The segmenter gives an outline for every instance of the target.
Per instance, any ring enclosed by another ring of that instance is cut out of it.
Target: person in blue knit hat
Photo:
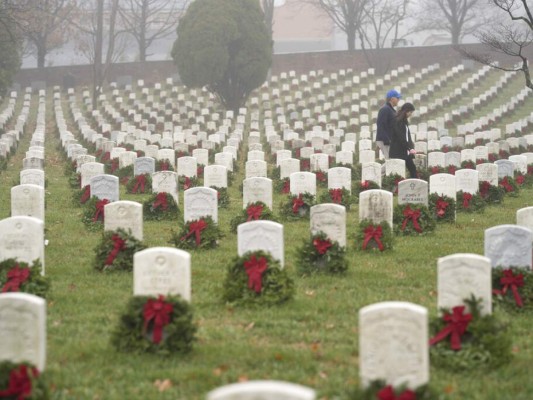
[[[401,94],[395,89],[390,89],[386,95],[386,103],[379,109],[377,120],[377,125],[376,144],[386,160],[389,159],[389,151],[390,143],[395,123],[396,112],[395,108],[401,98]]]

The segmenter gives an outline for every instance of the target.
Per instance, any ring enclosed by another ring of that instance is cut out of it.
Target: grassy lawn
[[[236,308],[222,302],[221,298],[226,269],[237,252],[237,237],[230,232],[230,220],[242,210],[242,195],[238,189],[244,172],[245,152],[240,153],[240,170],[229,190],[230,208],[219,210],[219,224],[225,236],[216,250],[192,251],[192,301],[198,332],[194,351],[185,357],[167,357],[118,353],[110,346],[110,335],[132,294],[133,279],[130,273],[99,273],[93,267],[94,248],[100,240],[101,233],[87,231],[81,221],[82,209],[72,202],[72,190],[64,173],[65,159],[60,150],[52,102],[47,107],[46,172],[46,237],[49,241],[46,251],[46,271],[53,285],[48,297],[47,371],[53,399],[202,399],[209,390],[233,382],[258,379],[285,380],[314,388],[322,399],[347,399],[351,391],[358,386],[358,310],[365,305],[388,300],[408,301],[427,307],[431,316],[437,314],[436,272],[437,258],[456,253],[483,254],[483,230],[496,225],[516,223],[516,209],[533,205],[533,188],[524,189],[517,198],[506,197],[503,204],[490,206],[481,214],[458,214],[456,224],[439,225],[433,234],[420,237],[396,237],[392,251],[382,253],[362,252],[357,249],[354,237],[358,223],[358,207],[354,204],[347,214],[348,256],[350,268],[343,276],[299,276],[295,268],[296,250],[309,235],[309,221],[289,222],[285,224],[285,267],[296,282],[295,299],[277,308]],[[476,371],[463,375],[431,368],[431,383],[445,399],[474,400],[531,399],[533,381],[530,376],[533,359],[533,315],[508,316],[500,315],[510,321],[514,358],[510,364],[496,371]],[[34,115],[16,153],[9,161],[8,168],[0,174],[0,218],[8,218],[10,200],[9,187],[18,183],[18,176],[35,124]],[[144,222],[144,239],[148,246],[170,246],[171,231],[182,227],[182,218],[177,222]],[[121,185],[121,199],[142,202],[149,195],[129,195]],[[274,212],[278,213],[282,195],[274,194]],[[500,75],[491,73],[490,79],[497,79]],[[66,100],[62,107],[67,116]],[[38,105],[34,95],[33,110]],[[505,129],[505,119],[498,127]],[[73,133],[79,135],[71,121]],[[179,201],[183,207],[183,192]]]

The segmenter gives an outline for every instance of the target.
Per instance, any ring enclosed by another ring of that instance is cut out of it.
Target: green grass
[[[65,161],[57,149],[58,143],[51,103],[48,107],[46,150],[46,237],[49,241],[46,251],[46,270],[53,284],[47,300],[47,371],[53,399],[202,399],[208,391],[222,385],[248,379],[278,379],[302,384],[315,388],[320,399],[345,399],[358,384],[358,309],[372,303],[390,300],[408,301],[428,307],[431,316],[436,315],[436,265],[439,257],[461,252],[483,254],[483,230],[499,224],[516,223],[516,209],[533,205],[533,189],[526,189],[516,198],[507,197],[502,205],[488,207],[483,214],[459,214],[455,225],[439,225],[433,234],[421,237],[396,237],[393,251],[380,254],[359,252],[353,239],[358,222],[358,208],[355,204],[347,214],[349,271],[343,276],[298,276],[295,265],[295,250],[308,235],[309,221],[285,223],[286,268],[296,282],[295,300],[279,307],[265,308],[237,308],[221,303],[222,286],[227,268],[237,251],[236,236],[230,232],[230,221],[242,208],[242,197],[238,189],[244,166],[228,191],[232,201],[229,208],[219,210],[219,223],[225,235],[218,249],[192,252],[192,297],[198,340],[192,353],[184,357],[162,357],[118,353],[109,345],[110,334],[132,294],[132,275],[128,273],[99,273],[92,268],[93,251],[101,234],[87,231],[81,221],[82,209],[73,205],[67,179],[63,173]],[[530,399],[533,388],[530,372],[533,359],[532,315],[521,315],[513,318],[511,327],[514,343],[514,358],[512,363],[496,371],[456,374],[431,368],[431,383],[445,398],[481,400]],[[9,188],[18,182],[18,174],[34,125],[29,126],[16,154],[10,159],[8,169],[0,174],[0,218],[9,217]],[[168,246],[172,231],[183,225],[179,222],[144,222],[145,243],[149,246]],[[121,199],[141,201],[148,196],[127,195],[121,186]],[[171,387],[161,392],[155,382],[169,379]],[[282,196],[275,194],[274,211],[278,212]]]

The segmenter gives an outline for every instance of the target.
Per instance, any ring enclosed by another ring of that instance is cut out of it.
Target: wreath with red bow
[[[519,194],[519,190],[520,190],[519,186],[516,182],[515,179],[509,176],[506,176],[501,179],[499,179],[499,186],[503,189],[505,194],[510,196],[513,197],[517,197]]]
[[[179,219],[180,211],[172,195],[166,192],[160,192],[151,195],[143,204],[143,216],[144,220],[174,220]]]
[[[198,187],[198,178],[196,177],[188,177],[181,175],[178,178],[179,187],[181,191],[184,191],[194,187]]]
[[[17,292],[21,292],[28,293],[45,298],[49,289],[50,285],[49,279],[41,274],[42,268],[41,262],[37,259],[31,264],[22,261],[18,261],[14,258],[10,258],[0,262],[0,293]]]
[[[188,221],[179,232],[172,231],[171,243],[177,248],[189,250],[194,249],[211,249],[217,247],[219,242],[223,235],[218,226],[211,217],[206,216],[196,220]]]
[[[127,193],[132,194],[137,194],[152,193],[152,179],[151,174],[147,173],[138,175],[129,180],[126,186]]]
[[[460,212],[472,213],[475,212],[483,212],[485,208],[486,203],[481,197],[478,193],[473,194],[461,191],[458,191],[456,195],[457,201],[457,211]]]
[[[72,196],[73,204],[78,207],[87,203],[87,201],[91,198],[90,185],[87,185],[83,188],[74,190]]]
[[[382,189],[385,190],[389,191],[396,195],[398,192],[398,186],[399,182],[400,182],[405,179],[405,178],[397,174],[389,174],[391,175],[387,175],[382,178]]]
[[[278,193],[285,194],[290,194],[290,179],[288,178],[282,178],[284,179],[279,179],[274,181],[274,185],[275,189]]]
[[[376,380],[371,382],[365,390],[359,389],[355,390],[350,398],[350,399],[373,400],[432,400],[440,397],[435,390],[428,385],[423,385],[413,390],[409,389],[404,385],[397,387],[393,387],[392,385],[388,385],[384,380]]]
[[[455,306],[452,310],[442,309],[442,316],[430,320],[430,355],[433,365],[454,371],[486,369],[493,369],[508,363],[512,357],[512,343],[511,338],[507,331],[509,326],[496,318],[494,314],[480,315],[481,301],[473,297],[463,300],[468,307],[462,306]]]
[[[245,209],[237,216],[233,218],[230,222],[231,232],[236,233],[239,225],[246,222],[257,220],[268,220],[272,221],[277,222],[272,212],[265,203],[261,202],[255,202],[253,203],[249,203]]]
[[[228,192],[228,188],[226,187],[219,187],[213,186],[211,188],[217,191],[217,203],[219,208],[228,208],[230,204],[230,198]]]
[[[374,181],[370,181],[367,180],[363,181],[357,181],[355,184],[354,190],[353,191],[355,198],[358,198],[360,193],[367,190],[374,189],[380,189],[380,186]]]
[[[169,160],[165,159],[160,159],[162,160],[156,160],[155,165],[155,171],[174,171],[174,168]]]
[[[320,203],[332,203],[344,206],[348,211],[352,203],[353,203],[354,199],[350,192],[344,188],[337,188],[335,189],[330,189],[322,193],[320,197]]]
[[[330,240],[326,234],[322,232],[318,232],[309,239],[305,239],[302,245],[296,251],[296,264],[299,271],[304,274],[310,274],[318,272],[332,273],[332,274],[345,272],[349,266],[345,256],[346,252],[345,247],[341,247],[337,241]]]
[[[429,206],[430,212],[437,222],[442,222],[455,223],[455,216],[456,200],[448,196],[442,196],[435,193],[431,193],[429,197]]]
[[[423,235],[434,231],[436,224],[434,218],[432,217],[428,207],[422,204],[404,204],[400,205],[397,205],[394,210],[393,217],[394,230],[397,235]]]
[[[311,194],[307,192],[297,195],[293,195],[289,196],[287,200],[280,206],[281,210],[281,214],[282,218],[286,220],[291,221],[299,220],[303,218],[308,218],[310,213],[310,209],[315,203],[315,197]]]
[[[372,250],[377,250],[381,252],[387,250],[393,249],[393,237],[391,228],[387,222],[382,222],[378,224],[366,219],[360,222],[358,230],[356,234],[356,248],[363,251]]]
[[[22,399],[31,400],[48,400],[50,397],[45,375],[39,371],[36,367],[29,363],[24,362],[20,363],[16,363],[9,361],[2,361],[0,364],[0,398],[16,400]]]
[[[90,231],[99,231],[103,229],[105,216],[104,209],[105,205],[111,202],[107,199],[100,199],[93,195],[84,205],[84,210],[83,212],[82,221],[87,229]]]
[[[493,301],[495,305],[500,306],[508,312],[518,312],[531,311],[533,308],[533,273],[531,270],[524,268],[511,267],[507,268],[498,267],[493,269],[492,274]]]
[[[133,257],[135,253],[146,248],[144,244],[124,229],[119,229],[112,231],[105,231],[102,236],[100,243],[94,248],[95,257],[93,267],[99,271],[132,271],[133,267]]]
[[[483,181],[479,183],[479,194],[482,199],[487,203],[498,203],[502,202],[505,194],[505,190],[499,186],[492,185],[487,181]]]
[[[240,257],[236,257],[228,268],[224,284],[222,297],[225,302],[233,303],[245,306],[250,305],[274,305],[282,303],[292,299],[294,292],[294,283],[285,270],[281,268],[279,261],[275,260],[269,253],[262,251],[248,252]]]
[[[126,307],[125,313],[121,315],[119,322],[112,334],[111,343],[118,351],[140,353],[155,353],[166,356],[189,353],[195,340],[196,327],[193,321],[193,312],[190,303],[179,296],[136,296],[132,297]]]

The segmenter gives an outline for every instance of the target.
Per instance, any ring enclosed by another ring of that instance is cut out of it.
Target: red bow
[[[37,377],[39,375],[39,371],[34,367],[29,367],[25,365],[20,365],[18,369],[14,369],[10,371],[8,388],[5,390],[0,390],[0,397],[5,398],[15,398],[18,400],[23,400],[31,396],[32,392],[32,383],[30,375],[30,371],[33,377]]]
[[[332,245],[332,243],[327,239],[324,240],[317,238],[313,240],[313,245],[318,253],[321,255],[325,254]]]
[[[186,190],[190,188],[191,186],[191,179],[189,177],[185,177],[185,181],[183,187],[184,190]]]
[[[441,341],[449,335],[451,335],[451,350],[461,350],[461,337],[466,331],[468,325],[472,319],[472,314],[463,314],[466,306],[457,306],[452,309],[452,314],[444,313],[443,320],[448,323],[435,337],[431,338],[429,344],[433,345]]]
[[[143,313],[144,323],[144,331],[146,331],[149,323],[153,320],[153,335],[152,337],[153,343],[158,344],[161,342],[163,330],[163,327],[170,323],[170,317],[173,311],[173,305],[164,301],[166,297],[159,295],[157,300],[151,299],[148,300],[144,307]]]
[[[159,193],[158,193],[155,200],[153,204],[153,209],[157,209],[160,206],[163,211],[167,210],[168,206],[167,197],[167,193],[165,192],[161,192]]]
[[[419,224],[418,220],[421,214],[421,210],[415,210],[411,209],[409,205],[404,209],[403,214],[404,218],[401,229],[403,231],[406,227],[409,220],[411,220],[413,224],[414,229],[421,234],[422,230],[422,229]]]
[[[190,222],[189,227],[189,231],[186,235],[181,238],[181,242],[187,239],[194,234],[195,234],[196,247],[197,246],[199,246],[201,242],[201,232],[205,229],[207,228],[207,223],[202,219],[201,219],[197,221]]]
[[[111,173],[113,173],[118,169],[119,165],[119,160],[117,159],[113,159],[111,162]]]
[[[160,166],[162,172],[163,171],[167,171],[169,168],[169,163],[167,162],[162,162]]]
[[[250,257],[250,259],[244,262],[244,267],[249,278],[248,281],[248,287],[256,292],[256,293],[260,293],[262,289],[262,275],[268,269],[267,261],[265,257],[256,258],[255,254]]]
[[[310,160],[307,159],[302,161],[302,170],[307,171],[310,169]]]
[[[397,396],[395,394],[393,389],[391,385],[389,385],[377,392],[377,398],[380,400],[416,400],[416,393],[411,390],[407,389]]]
[[[28,267],[24,268],[19,268],[21,267],[17,264],[7,272],[7,280],[5,284],[2,289],[2,292],[6,292],[10,291],[14,292],[18,292],[20,288],[20,285],[24,283],[28,279],[30,274],[30,270]]]
[[[366,250],[368,243],[373,239],[377,244],[380,251],[384,251],[384,246],[381,241],[382,233],[382,227],[380,226],[374,227],[373,225],[369,225],[369,226],[365,228],[364,232],[365,238],[364,236],[363,247],[362,245],[363,250]]]
[[[519,293],[518,288],[524,286],[524,281],[523,274],[514,275],[512,269],[507,269],[503,271],[503,275],[500,279],[500,283],[502,286],[502,290],[493,290],[493,294],[501,295],[505,295],[510,287],[514,296],[515,301],[518,307],[523,307],[523,303]]]
[[[140,192],[143,193],[145,192],[146,176],[144,175],[139,175],[137,176],[136,177],[136,182],[132,190],[132,193],[137,193],[140,188]]]
[[[361,185],[361,189],[365,190],[369,188],[370,185],[368,181],[366,180],[364,181],[362,181],[360,185]]]
[[[436,166],[433,166],[431,170],[431,173],[434,174],[438,174],[440,171],[440,167]]]
[[[285,180],[284,185],[283,183],[282,193],[285,194],[290,192],[290,182],[289,180]]]
[[[117,234],[116,234],[112,236],[112,240],[114,243],[113,249],[112,250],[109,254],[107,258],[106,257],[105,265],[111,265],[120,251],[122,251],[126,249],[126,242]]]
[[[247,222],[253,220],[259,220],[262,214],[263,208],[264,207],[261,204],[257,205],[251,205],[247,207],[246,212],[248,216],[247,221]]]
[[[103,199],[98,201],[97,200],[95,212],[92,221],[96,222],[100,220],[104,221],[105,216],[104,213],[104,209],[105,205],[110,203],[108,199]]]
[[[524,181],[525,181],[525,177],[523,175],[519,175],[516,177],[516,181],[519,185],[523,185]]]
[[[448,165],[448,173],[454,175],[456,171],[456,167],[454,165],[450,165],[449,167]]]
[[[487,181],[483,181],[481,184],[480,191],[481,196],[485,198],[488,195],[491,184]]]
[[[506,191],[507,192],[512,192],[513,190],[513,188],[511,184],[509,183],[507,175],[506,178],[505,176],[501,182],[500,181],[500,186],[502,186]]]
[[[292,204],[292,210],[294,214],[298,213],[299,209],[304,205],[304,200],[303,202],[302,194],[298,195],[300,196],[294,198]]]
[[[86,185],[84,189],[84,191],[81,197],[80,198],[80,202],[81,204],[85,204],[90,197],[90,185]]]
[[[445,201],[441,198],[439,198],[436,203],[437,215],[440,219],[441,218],[445,215],[447,208],[449,205],[449,203]]]
[[[324,173],[322,171],[318,171],[316,174],[316,177],[319,182],[324,182],[326,181],[326,177]]]
[[[463,208],[468,208],[470,204],[470,202],[473,196],[469,193],[463,193]]]
[[[340,204],[342,201],[342,189],[330,189],[329,192],[331,199],[334,203]]]
[[[110,152],[105,152],[103,158],[102,156],[102,160],[100,161],[104,162],[110,160]]]

